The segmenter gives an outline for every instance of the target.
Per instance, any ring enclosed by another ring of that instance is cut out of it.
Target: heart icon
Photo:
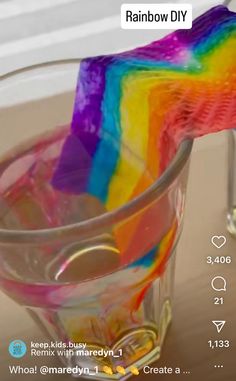
[[[226,241],[226,237],[221,235],[222,236],[212,236],[211,241],[214,246],[219,249],[220,248],[225,245]]]

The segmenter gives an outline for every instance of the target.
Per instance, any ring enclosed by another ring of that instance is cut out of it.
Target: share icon
[[[216,327],[218,333],[220,333],[224,326],[226,322],[227,321],[212,321],[212,322]]]

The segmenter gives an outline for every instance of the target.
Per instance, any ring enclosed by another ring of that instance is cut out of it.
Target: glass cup
[[[143,366],[158,359],[172,315],[172,293],[174,281],[175,251],[182,227],[188,170],[192,141],[183,141],[169,166],[158,179],[153,179],[153,184],[130,202],[113,210],[108,211],[92,196],[85,194],[77,195],[55,190],[50,183],[70,124],[73,107],[79,60],[68,60],[32,66],[0,77],[0,260],[0,285],[2,290],[18,303],[25,307],[37,324],[45,333],[49,339],[57,343],[58,355],[66,366],[75,369],[74,375],[97,379],[126,379]]]

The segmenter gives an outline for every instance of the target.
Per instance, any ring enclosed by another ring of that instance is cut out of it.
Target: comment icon
[[[211,286],[214,290],[218,292],[222,291],[226,292],[227,287],[227,283],[225,278],[221,276],[216,276],[212,279],[211,284]]]

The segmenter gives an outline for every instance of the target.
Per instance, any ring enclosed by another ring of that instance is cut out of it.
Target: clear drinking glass
[[[87,194],[77,195],[61,192],[54,189],[50,182],[69,128],[72,113],[79,61],[71,60],[34,66],[0,77],[0,261],[0,286],[3,291],[26,309],[49,339],[66,346],[65,351],[59,355],[65,366],[85,368],[83,377],[98,379],[127,379],[134,371],[132,365],[138,368],[158,359],[166,332],[172,316],[172,295],[174,276],[176,246],[181,232],[190,152],[192,141],[183,142],[168,167],[159,179],[153,179],[153,185],[130,202],[117,209],[108,211],[93,197]],[[83,353],[79,343],[87,344]]]

